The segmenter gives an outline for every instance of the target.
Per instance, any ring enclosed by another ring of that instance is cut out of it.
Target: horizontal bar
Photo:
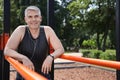
[[[91,64],[102,66],[116,69],[120,70],[120,62],[116,61],[105,60],[97,59],[90,58],[80,57],[68,55],[63,54],[63,56],[62,54],[60,58],[74,61],[86,63]]]
[[[6,56],[5,57],[5,58],[17,71],[18,72],[20,73],[22,77],[26,80],[48,80],[46,78],[39,74],[29,69],[22,64],[20,63],[16,60],[10,57]]]

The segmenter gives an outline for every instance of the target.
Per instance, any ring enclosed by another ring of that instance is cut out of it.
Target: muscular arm
[[[16,28],[14,32],[11,34],[10,38],[9,38],[4,50],[4,55],[6,55],[14,58],[20,61],[21,61],[21,60],[23,56],[23,55],[20,54],[16,51],[19,44],[21,40],[22,35],[21,32],[21,28],[19,27],[17,28]]]
[[[55,33],[51,27],[48,27],[47,32],[46,30],[48,41],[52,46],[55,51],[51,54],[55,57],[53,58],[57,58],[64,53],[64,49],[62,44],[60,40]]]
[[[4,51],[4,55],[9,56],[21,62],[23,62],[23,64],[24,64],[27,66],[32,65],[32,69],[33,67],[33,65],[31,61],[25,56],[17,52],[17,49],[20,42],[22,38],[25,31],[24,27],[18,27],[18,29],[17,27],[13,33],[12,33],[5,47]],[[27,63],[28,64],[26,64],[26,63]]]
[[[45,30],[47,38],[49,42],[52,46],[54,50],[54,52],[50,55],[54,56],[54,59],[57,58],[64,53],[64,49],[61,42],[60,41],[53,30],[51,30],[53,29],[49,27]],[[50,71],[51,71],[52,62],[53,58],[51,56],[47,56],[47,57],[44,62],[42,66],[42,72],[47,73]]]

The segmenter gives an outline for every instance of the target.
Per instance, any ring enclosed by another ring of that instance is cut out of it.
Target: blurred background
[[[106,59],[110,59],[114,60],[116,59],[115,44],[115,8],[116,4],[115,0],[55,0],[54,3],[54,29],[57,35],[60,39],[62,42],[66,52],[79,52],[83,53],[83,56],[88,57]],[[41,10],[43,18],[42,26],[43,25],[47,25],[47,0],[11,0],[11,11],[10,15],[11,23],[10,28],[11,26],[11,33],[18,25],[22,25],[25,24],[24,19],[24,9],[29,5],[34,5],[38,6]],[[2,33],[3,27],[3,5],[3,0],[0,0],[0,33]]]

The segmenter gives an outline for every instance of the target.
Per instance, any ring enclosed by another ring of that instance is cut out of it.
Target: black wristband
[[[54,61],[54,56],[50,54],[49,56],[53,58]]]

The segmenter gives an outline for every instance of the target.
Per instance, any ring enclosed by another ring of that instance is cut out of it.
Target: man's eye
[[[39,16],[37,15],[34,17],[37,18]]]
[[[32,18],[32,16],[28,16],[28,18]]]

